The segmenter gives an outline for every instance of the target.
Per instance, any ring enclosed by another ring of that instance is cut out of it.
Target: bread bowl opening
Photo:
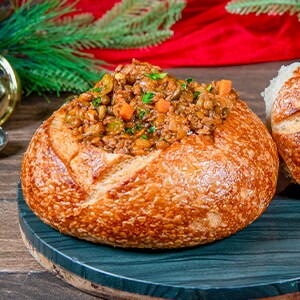
[[[206,84],[199,84],[192,78],[181,80],[148,63],[133,60],[131,64],[117,67],[113,74],[105,74],[103,78],[95,84],[94,88],[78,96],[66,105],[65,125],[69,128],[79,141],[83,143],[89,143],[110,153],[120,153],[133,156],[140,155],[145,155],[151,151],[164,149],[188,135],[193,134],[200,134],[210,137],[216,127],[223,123],[238,97],[238,93],[233,89],[229,80],[223,80]]]

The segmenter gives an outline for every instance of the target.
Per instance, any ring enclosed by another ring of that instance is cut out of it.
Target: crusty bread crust
[[[40,127],[34,136],[23,159],[22,174],[22,186],[25,200],[38,217],[51,226],[66,234],[90,241],[124,247],[151,248],[175,248],[193,246],[210,242],[227,237],[248,225],[261,215],[268,205],[275,193],[278,171],[278,157],[276,147],[266,128],[255,114],[251,112],[243,102],[238,100],[225,122],[214,131],[214,141],[209,141],[202,136],[190,135],[175,143],[164,150],[151,152],[148,156],[138,157],[106,153],[98,148],[77,142],[63,122],[66,106],[62,107]]]
[[[278,95],[273,104],[271,114],[271,120],[272,134],[278,148],[279,153],[285,162],[292,176],[297,183],[300,184],[300,89],[299,91],[300,83],[300,68],[297,68],[294,72],[292,77],[283,83]]]

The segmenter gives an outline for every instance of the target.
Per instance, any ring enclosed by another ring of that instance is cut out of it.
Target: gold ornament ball
[[[18,75],[9,63],[4,57],[0,56],[0,126],[6,121],[13,112],[16,106],[21,99],[22,92],[21,85]]]

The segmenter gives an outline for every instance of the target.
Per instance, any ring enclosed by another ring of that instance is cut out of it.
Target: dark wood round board
[[[41,222],[26,205],[19,186],[18,196],[20,227],[26,245],[35,258],[44,266],[66,281],[83,290],[105,298],[118,299],[149,299],[166,298],[187,300],[192,299],[252,299],[300,292],[300,201],[297,196],[289,197],[275,196],[267,211],[257,220],[245,229],[226,239],[207,245],[186,249],[167,251],[129,250],[94,244],[64,235]]]

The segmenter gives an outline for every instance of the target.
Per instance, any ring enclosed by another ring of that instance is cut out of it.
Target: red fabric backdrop
[[[300,24],[296,15],[270,16],[264,15],[256,16],[252,14],[244,16],[228,14],[224,8],[228,1],[220,0],[203,1],[195,0],[187,0],[187,5],[183,12],[182,18],[172,27],[174,34],[172,38],[157,46],[140,49],[114,50],[110,49],[97,49],[90,51],[96,57],[114,65],[128,63],[135,58],[165,67],[192,66],[209,66],[243,64],[300,58]],[[82,0],[76,5],[83,12],[92,12],[98,19],[119,0],[104,1]]]

